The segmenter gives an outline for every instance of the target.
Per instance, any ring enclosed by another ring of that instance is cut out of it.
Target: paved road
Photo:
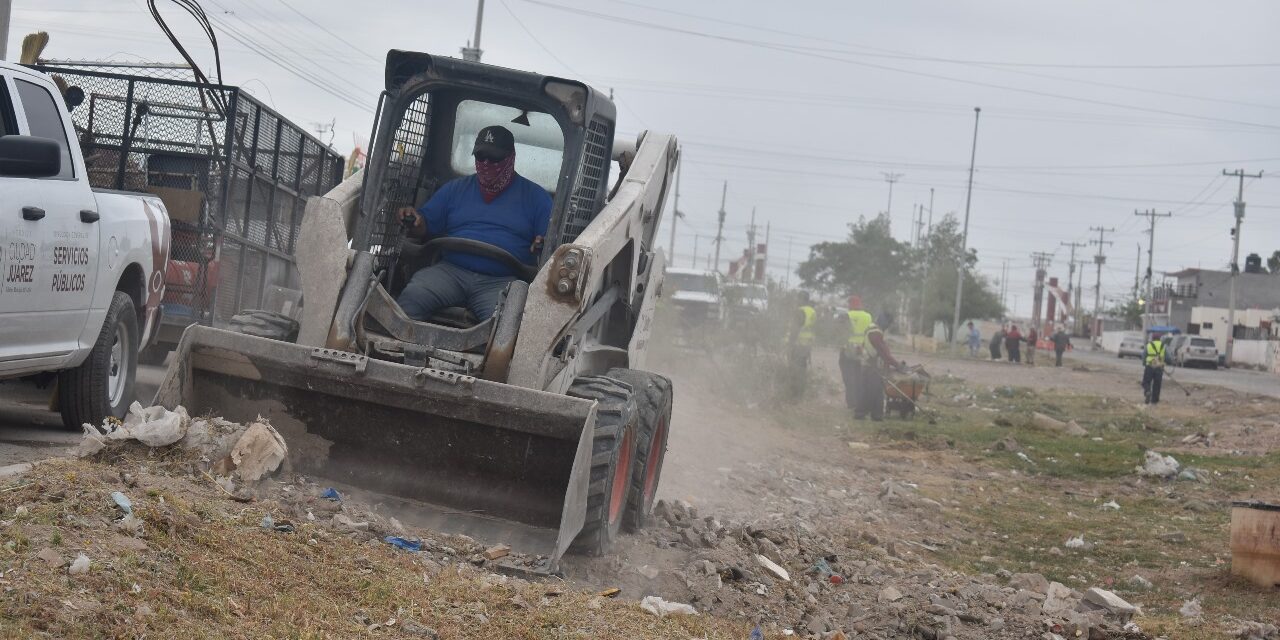
[[[49,391],[36,389],[34,385],[13,383],[0,384],[0,466],[42,459],[59,455],[79,442],[81,433],[64,429],[59,414],[48,410]],[[153,398],[164,373],[163,367],[139,366],[135,389],[138,399],[146,405]]]
[[[1169,370],[1179,381],[1200,384],[1221,386],[1238,392],[1264,395],[1280,399],[1280,376],[1246,369],[1228,369],[1170,368]],[[1132,370],[1136,379],[1140,379],[1142,366],[1140,360],[1133,358],[1118,359],[1114,354],[1101,351],[1094,352],[1087,349],[1078,349],[1069,354],[1069,359],[1074,359],[1093,364],[1105,364],[1121,370]]]

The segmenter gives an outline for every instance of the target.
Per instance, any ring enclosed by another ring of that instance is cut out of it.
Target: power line
[[[382,63],[383,61],[371,55],[327,28],[304,13],[298,10],[292,5],[285,0],[276,0],[281,4],[288,8],[288,9],[327,34],[333,37],[344,44],[352,50],[376,63]]]

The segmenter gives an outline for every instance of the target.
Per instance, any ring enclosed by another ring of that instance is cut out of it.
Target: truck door
[[[0,370],[33,364],[32,360],[56,360],[81,347],[79,342],[89,315],[99,254],[99,238],[96,205],[78,150],[71,145],[75,133],[64,117],[61,99],[35,77],[13,72],[1,75],[0,110],[7,110],[10,126],[17,125],[16,133],[55,140],[63,149],[60,175],[48,178],[0,177],[0,233],[3,237],[3,256],[0,260]]]

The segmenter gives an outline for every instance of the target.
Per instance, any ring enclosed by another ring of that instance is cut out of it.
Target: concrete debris
[[[757,554],[756,559],[757,563],[772,575],[781,580],[790,582],[790,577],[787,570],[763,555]]]
[[[1203,611],[1200,597],[1196,597],[1183,603],[1179,610],[1180,615],[1185,618],[1199,618],[1203,615]]]
[[[30,463],[18,463],[2,466],[0,466],[0,479],[6,479],[18,477],[30,471],[34,466]]]
[[[73,576],[86,574],[90,571],[91,562],[89,558],[83,553],[79,553],[68,569],[68,573]]]
[[[65,562],[64,558],[58,553],[51,548],[45,547],[37,554],[37,558],[43,561],[51,568],[56,569],[61,567]]]
[[[1207,433],[1201,432],[1197,432],[1181,439],[1181,444],[1186,445],[1198,445],[1207,447],[1212,446],[1213,440],[1216,434],[1212,432]]]
[[[247,483],[254,483],[277,470],[288,454],[288,449],[282,437],[274,428],[260,420],[252,423],[236,443],[231,452],[230,459],[241,481]]]
[[[889,602],[896,602],[900,600],[905,596],[896,588],[892,586],[889,586],[884,588],[878,593],[877,600],[882,603]]]
[[[667,601],[660,597],[651,595],[643,598],[640,604],[641,609],[658,617],[666,617],[670,615],[697,615],[697,610],[689,604],[671,602]]]
[[[141,536],[143,532],[143,522],[131,513],[120,520],[116,521],[113,525],[115,529],[128,536],[137,537]]]
[[[1042,430],[1055,432],[1073,436],[1081,437],[1088,436],[1088,432],[1073,420],[1068,422],[1064,422],[1047,415],[1037,412],[1033,412],[1031,420],[1032,425],[1037,428]]]
[[[1114,593],[1110,591],[1098,588],[1091,588],[1085,592],[1083,601],[1103,610],[1125,622],[1137,612],[1137,608]]]
[[[1162,455],[1152,450],[1146,450],[1143,463],[1134,470],[1142,477],[1171,478],[1177,475],[1181,464],[1172,456]]]
[[[344,514],[338,513],[333,516],[332,521],[333,526],[358,531],[364,531],[369,529],[369,523],[366,521],[357,521],[353,520]]]
[[[1275,640],[1280,639],[1280,628],[1273,624],[1251,621],[1242,623],[1230,632],[1240,640]]]
[[[1149,580],[1139,575],[1135,575],[1128,580],[1128,585],[1135,590],[1149,590],[1154,587],[1153,583]]]
[[[1096,545],[1085,540],[1084,533],[1075,537],[1068,539],[1064,544],[1065,548],[1086,551],[1094,549]]]
[[[1068,587],[1058,582],[1051,582],[1047,590],[1045,599],[1042,605],[1042,612],[1047,615],[1060,615],[1075,608],[1080,598]]]
[[[483,554],[486,560],[490,561],[499,559],[510,554],[511,548],[508,544],[498,544],[485,550]]]
[[[1019,573],[1013,575],[1010,579],[1008,585],[1015,589],[1020,589],[1047,595],[1050,583],[1043,575],[1036,573]]]
[[[121,492],[115,491],[110,494],[111,499],[122,512],[127,515],[132,513],[132,504],[128,497]]]

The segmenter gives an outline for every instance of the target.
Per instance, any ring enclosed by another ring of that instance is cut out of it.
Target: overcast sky
[[[1280,2],[1208,2],[1185,0],[1034,2],[1011,0],[960,3],[901,0],[892,3],[633,0],[488,0],[482,39],[484,62],[582,79],[617,96],[620,131],[632,135],[647,128],[677,134],[686,150],[679,205],[689,218],[680,224],[675,262],[690,264],[696,237],[701,264],[710,248],[723,180],[729,182],[723,259],[741,253],[752,206],[759,224],[771,223],[771,272],[783,278],[789,248],[793,267],[807,255],[809,244],[844,237],[847,222],[886,210],[889,188],[883,173],[898,173],[891,211],[895,236],[909,239],[913,205],[927,205],[933,187],[935,219],[952,210],[962,215],[975,105],[982,108],[969,238],[985,274],[996,278],[1008,260],[1010,304],[1029,314],[1034,251],[1055,253],[1050,273],[1066,280],[1069,249],[1058,243],[1096,240],[1089,226],[1115,227],[1102,278],[1104,296],[1121,295],[1132,287],[1139,241],[1145,266],[1146,224],[1133,210],[1152,208],[1175,215],[1156,224],[1155,271],[1225,267],[1230,255],[1231,205],[1238,183],[1220,175],[1224,168],[1272,175],[1244,185],[1248,209],[1240,252],[1270,255],[1280,241]],[[370,130],[386,49],[401,48],[455,56],[474,32],[475,1],[202,0],[218,28],[226,83],[242,85],[299,124],[336,120],[335,146],[345,153]],[[15,0],[10,50],[15,56],[22,34],[42,28],[53,35],[45,57],[181,61],[138,0]],[[202,63],[212,59],[179,10],[160,5]],[[1092,305],[1094,270],[1087,265],[1085,301]],[[1078,260],[1097,248],[1078,249]]]

